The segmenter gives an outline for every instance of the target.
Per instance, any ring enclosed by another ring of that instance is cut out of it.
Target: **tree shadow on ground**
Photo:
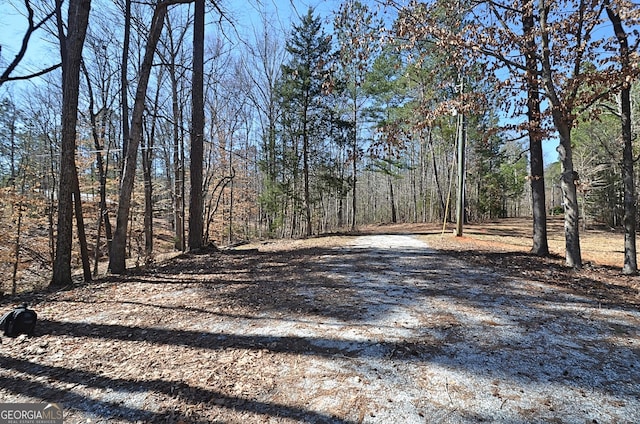
[[[628,284],[621,284],[614,281],[620,278],[620,270],[614,267],[606,266],[597,267],[598,275],[590,276],[590,267],[588,263],[583,270],[574,270],[563,263],[564,259],[558,256],[543,257],[521,252],[498,252],[441,250],[443,254],[450,256],[469,263],[491,268],[496,272],[519,278],[531,278],[578,295],[585,295],[601,306],[636,311],[640,308],[640,298],[638,294],[638,289],[632,287]],[[636,276],[627,276],[626,279],[634,279]],[[607,278],[607,276],[615,276],[615,278]]]
[[[4,368],[14,370],[27,377],[0,377],[0,385],[7,390],[37,398],[54,400],[61,403],[67,408],[83,411],[108,419],[123,419],[133,422],[143,421],[157,423],[178,422],[201,423],[211,422],[196,416],[185,416],[175,411],[166,411],[152,412],[141,408],[132,408],[116,402],[108,402],[84,396],[34,380],[35,377],[45,376],[48,380],[69,385],[82,385],[97,389],[121,390],[132,395],[136,393],[161,393],[170,397],[177,397],[182,402],[194,405],[204,402],[211,403],[238,411],[246,411],[266,416],[283,417],[321,423],[352,424],[350,421],[304,409],[230,396],[216,391],[191,386],[182,382],[159,380],[130,380],[107,377],[77,369],[43,365],[28,361],[15,359],[0,355],[0,362]]]
[[[144,290],[120,302],[90,291],[87,298],[67,300],[85,307],[107,305],[117,317],[119,305],[137,307],[135,320],[129,315],[123,315],[119,324],[99,322],[99,318],[82,315],[83,307],[75,307],[71,322],[44,318],[37,329],[43,337],[85,339],[123,342],[121,348],[165,345],[217,352],[234,349],[255,352],[264,350],[277,355],[294,355],[325,359],[393,361],[409,364],[434,364],[482,376],[500,377],[522,387],[551,385],[581,389],[636,402],[640,394],[633,382],[640,380],[640,350],[617,344],[614,335],[636,337],[637,327],[606,316],[586,313],[603,305],[597,295],[612,291],[608,308],[632,312],[623,289],[602,285],[595,296],[588,288],[602,283],[585,279],[580,284],[562,285],[567,276],[550,281],[536,280],[545,287],[521,285],[517,273],[528,269],[527,255],[502,255],[503,260],[511,262],[512,275],[499,274],[490,269],[469,265],[470,258],[451,252],[445,254],[425,249],[331,249],[313,248],[293,251],[219,253],[208,255],[187,255],[147,271],[101,282],[127,294],[126,286],[145,286]],[[30,396],[57,400],[58,389],[37,381],[24,388],[24,375],[48,377],[60,383],[83,384],[102,389],[120,387],[130,391],[156,392],[173,397],[178,386],[186,403],[210,402],[214,397],[233,408],[265,415],[288,417],[303,421],[350,423],[348,419],[302,408],[235,397],[180,382],[154,379],[138,381],[106,377],[71,366],[58,367],[1,355],[2,368],[20,373],[18,377],[2,377],[5,390]],[[144,323],[147,309],[172,314],[170,322],[181,321],[182,329]],[[110,406],[71,393],[65,402],[80,410],[104,409]],[[267,334],[281,322],[305,325],[306,334]],[[125,408],[117,414],[161,421],[166,415]],[[176,294],[167,304],[151,301],[152,295]],[[227,321],[236,322],[233,331],[216,329]],[[187,293],[200,301],[185,307]],[[320,326],[330,324],[334,330],[329,336]],[[246,320],[255,320],[255,326],[245,326]],[[555,267],[551,273],[567,272]],[[97,402],[88,407],[83,402]]]

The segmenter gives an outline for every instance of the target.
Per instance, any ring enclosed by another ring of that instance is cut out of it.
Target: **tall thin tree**
[[[124,9],[124,27],[122,53],[121,68],[120,76],[121,82],[120,90],[121,104],[122,138],[122,157],[126,157],[130,130],[129,125],[129,113],[128,90],[129,85],[128,80],[128,63],[131,27],[131,0],[125,0]]]
[[[360,156],[359,136],[360,116],[363,107],[366,101],[362,88],[367,74],[371,69],[374,55],[380,46],[377,40],[383,24],[366,5],[357,0],[348,0],[342,4],[335,18],[335,25],[339,46],[338,57],[342,70],[342,78],[346,81],[345,90],[350,109],[350,115],[349,120],[352,126],[350,145],[351,146],[352,188],[351,230],[355,230],[357,213],[357,180],[358,160]]]
[[[78,116],[78,102],[82,53],[88,25],[91,5],[91,0],[70,0],[68,4],[67,35],[63,32],[62,1],[58,0],[56,4],[56,8],[62,63],[63,96],[62,111],[62,131],[60,169],[60,186],[58,194],[58,214],[56,248],[51,286],[63,286],[71,283],[71,264],[74,191],[77,191],[78,183],[75,160],[76,142],[76,128]],[[81,208],[76,206],[76,213],[81,213]],[[79,204],[80,198],[76,197],[75,201]]]
[[[294,143],[293,156],[298,158],[298,151],[302,159],[303,210],[305,223],[305,235],[310,236],[312,232],[312,217],[311,178],[312,161],[319,159],[312,152],[312,148],[319,144],[321,133],[324,129],[323,120],[328,118],[323,95],[329,71],[330,39],[323,30],[320,18],[313,15],[313,10],[309,9],[307,14],[303,16],[300,25],[294,25],[291,37],[286,44],[286,50],[291,56],[291,60],[282,67],[283,81],[281,103],[291,111],[291,115],[284,118],[290,121],[291,131],[289,135]]]
[[[204,115],[204,51],[205,29],[205,0],[195,0],[193,46],[192,106],[192,117],[190,163],[190,177],[189,232],[188,241],[190,250],[200,249],[203,245],[203,234],[204,230],[203,215],[203,163]]]
[[[527,94],[527,113],[529,144],[530,166],[530,182],[532,197],[533,232],[531,253],[541,256],[549,255],[546,208],[543,151],[542,145],[543,133],[541,127],[541,117],[538,75],[538,61],[536,56],[537,46],[534,32],[535,26],[533,0],[525,0],[523,4],[522,16],[523,38],[523,51],[525,58],[525,86]]]
[[[623,222],[625,235],[624,242],[624,255],[623,274],[636,274],[638,270],[637,265],[636,239],[637,219],[636,192],[634,174],[634,161],[632,127],[631,88],[631,81],[635,73],[637,78],[637,72],[631,62],[632,51],[629,45],[627,33],[624,28],[619,6],[612,5],[610,0],[604,0],[607,15],[612,25],[619,48],[618,60],[623,80],[619,98],[619,112],[623,145],[622,170],[622,180],[624,188],[624,215]]]
[[[156,5],[153,16],[144,56],[140,71],[131,121],[131,130],[124,166],[124,170],[120,185],[119,200],[116,219],[116,227],[111,247],[109,263],[109,270],[116,274],[126,272],[126,247],[128,223],[137,164],[137,153],[143,130],[143,115],[145,107],[146,93],[156,48],[159,39],[162,31],[167,10],[168,2],[161,2]]]

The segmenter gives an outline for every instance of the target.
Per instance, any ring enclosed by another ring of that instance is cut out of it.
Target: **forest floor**
[[[622,235],[600,228],[581,232],[585,268],[577,271],[564,267],[562,257],[541,258],[530,256],[530,223],[522,219],[466,226],[464,237],[455,237],[433,225],[403,225],[363,228],[358,235],[338,235],[299,240],[255,243],[234,249],[187,254],[120,276],[107,276],[90,284],[79,284],[62,291],[25,294],[21,299],[1,299],[2,310],[28,299],[40,316],[35,337],[3,338],[0,347],[0,402],[44,401],[62,403],[68,423],[182,422],[187,423],[635,423],[640,422],[640,278],[621,275]],[[549,228],[550,245],[555,254],[563,251],[561,222],[551,221]]]

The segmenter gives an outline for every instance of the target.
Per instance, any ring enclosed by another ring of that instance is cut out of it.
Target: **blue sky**
[[[304,15],[310,6],[323,16],[330,16],[330,12],[336,9],[341,2],[337,0],[252,0],[245,2],[225,0],[222,4],[224,9],[229,11],[232,17],[238,22],[237,26],[238,30],[247,33],[253,32],[252,27],[260,27],[260,13],[264,12],[273,26],[288,32],[291,22],[297,22],[300,15]],[[0,52],[0,68],[2,69],[14,58],[20,47],[26,29],[28,25],[23,3],[19,2],[12,5],[12,1],[0,0],[0,44],[2,48]],[[41,68],[53,65],[59,58],[56,45],[50,42],[42,40],[52,38],[41,29],[34,33],[30,42],[26,59],[14,75],[36,71]],[[93,8],[99,5],[100,1],[93,0]]]
[[[28,26],[28,21],[25,14],[24,6],[20,1],[14,6],[11,1],[4,0],[0,0],[0,35],[0,46],[2,46],[0,54],[0,68],[4,69],[9,62],[12,61],[19,50],[25,33]],[[41,28],[34,33],[31,37],[25,58],[17,69],[12,75],[22,75],[35,72],[58,63],[60,59],[57,43],[51,42],[52,38],[45,30]]]
[[[278,29],[282,30],[284,35],[288,34],[291,28],[291,23],[299,21],[301,15],[305,14],[309,7],[328,20],[333,18],[331,12],[337,10],[341,0],[250,0],[246,2],[227,1],[223,5],[237,23],[236,29],[240,32],[249,35],[257,28],[261,27],[261,14],[267,16],[271,25]],[[3,29],[0,33],[0,44],[2,48],[0,55],[0,69],[4,69],[9,61],[13,59],[19,48],[27,26],[27,20],[24,14],[24,7],[22,3],[16,3],[16,7],[6,0],[0,0],[0,25]],[[26,58],[13,75],[21,75],[31,73],[55,64],[59,61],[59,56],[57,44],[45,40],[51,40],[51,36],[41,29],[32,36]],[[545,162],[550,163],[557,159],[557,154],[555,150],[557,143],[556,139],[544,142]],[[98,1],[94,0],[93,5],[99,5]]]

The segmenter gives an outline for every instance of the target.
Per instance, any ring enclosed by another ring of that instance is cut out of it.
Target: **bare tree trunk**
[[[72,241],[73,211],[73,193],[76,186],[77,178],[75,161],[76,139],[76,129],[78,109],[79,78],[83,47],[89,18],[91,4],[91,0],[70,0],[68,6],[67,35],[64,36],[61,7],[61,0],[56,2],[58,27],[63,68],[62,134],[60,167],[61,171],[58,199],[58,212],[56,250],[53,268],[53,274],[50,285],[56,287],[63,286],[71,283],[71,263]]]
[[[169,72],[169,79],[171,84],[172,116],[172,152],[171,161],[167,155],[167,176],[173,173],[173,187],[171,187],[173,204],[174,246],[175,250],[184,251],[186,246],[185,239],[184,198],[185,194],[184,149],[183,138],[181,132],[184,131],[182,124],[183,120],[183,112],[179,102],[179,84],[182,74],[178,74],[177,58],[184,40],[188,25],[184,25],[184,29],[180,32],[177,40],[174,39],[174,32],[171,20],[167,20],[168,38],[167,55],[164,59]]]
[[[147,88],[156,47],[161,34],[167,10],[167,3],[161,3],[156,6],[152,20],[152,23],[143,61],[141,66],[132,117],[131,132],[125,159],[124,170],[121,182],[118,208],[116,222],[116,227],[110,253],[109,270],[117,274],[125,272],[126,268],[126,248],[128,221],[131,204],[131,198],[134,184],[137,161],[138,146],[142,136],[142,124]]]
[[[389,174],[388,178],[389,190],[390,201],[391,213],[391,220],[393,224],[397,223],[397,211],[395,203],[395,200],[392,177]]]
[[[172,56],[172,67],[171,71],[172,93],[173,131],[173,162],[174,184],[173,190],[174,192],[174,214],[175,248],[181,251],[185,251],[184,234],[184,217],[183,213],[184,195],[184,164],[181,152],[181,147],[179,133],[179,128],[181,120],[181,115],[178,103],[177,80],[175,73],[175,58]]]
[[[538,65],[535,55],[537,47],[533,33],[534,27],[534,18],[532,0],[527,0],[523,6],[523,29],[525,40],[525,52],[527,72],[526,76],[527,100],[527,114],[529,126],[528,132],[529,134],[530,166],[531,171],[530,182],[532,194],[533,232],[533,245],[530,253],[542,256],[549,255],[547,228],[544,169],[542,142],[542,133],[540,127],[540,119],[539,86],[537,81],[538,73],[537,69]]]
[[[357,137],[357,131],[355,127],[355,120],[354,122],[353,134],[352,145],[353,152],[352,163],[352,202],[351,231],[355,231],[357,224],[357,197],[356,193],[357,179],[357,158],[358,154]]]
[[[204,120],[204,45],[205,29],[204,25],[205,5],[204,0],[195,0],[194,22],[193,49],[192,116],[191,150],[190,155],[190,169],[191,191],[189,209],[189,250],[195,250],[202,248],[203,244],[203,156]]]
[[[579,239],[579,210],[576,183],[579,177],[573,168],[572,150],[570,134],[571,128],[570,124],[564,122],[564,117],[560,116],[558,112],[554,112],[554,121],[560,135],[560,143],[557,149],[561,163],[562,171],[560,185],[562,190],[565,218],[564,228],[565,234],[566,260],[566,264],[571,267],[578,268],[582,266],[580,242]]]
[[[18,217],[16,225],[16,233],[14,251],[14,260],[12,274],[12,286],[11,295],[16,295],[17,291],[17,276],[19,267],[20,259],[21,238],[24,203],[23,199],[21,199],[17,205],[18,211]],[[26,170],[23,169],[22,175],[22,179],[20,187],[20,195],[21,197],[24,193],[26,178]],[[12,179],[14,191],[15,191],[15,178],[17,177],[14,163],[12,162]]]
[[[234,183],[232,178],[229,184],[229,211],[228,234],[228,245],[232,244],[234,240],[233,235],[233,224],[234,202]],[[229,140],[230,145],[229,150],[229,171],[230,175],[235,174],[233,166],[233,136],[231,136]]]
[[[130,130],[129,125],[128,87],[128,62],[131,26],[131,0],[125,0],[124,30],[123,39],[123,45],[121,71],[121,90],[120,94],[121,98],[121,105],[122,135],[122,156],[124,159],[127,155],[127,145],[129,141]]]
[[[624,258],[623,273],[628,275],[638,273],[636,244],[637,217],[636,193],[634,177],[633,138],[631,124],[632,113],[630,95],[631,86],[629,82],[625,80],[620,95],[620,114],[623,142],[622,177],[624,189],[624,216],[623,220],[625,232],[624,247]],[[623,77],[632,71],[630,67],[630,51],[626,32],[623,27],[621,17],[611,6],[609,0],[605,0],[606,12],[614,28],[615,34],[619,44],[619,60],[621,65]]]
[[[94,95],[91,82],[86,68],[83,63],[82,70],[85,75],[89,100],[89,114],[92,130],[92,135],[96,152],[96,167],[98,172],[99,184],[99,209],[97,223],[97,234],[95,247],[93,277],[98,274],[98,265],[100,257],[100,250],[102,223],[104,219],[105,235],[107,240],[107,244],[110,245],[112,235],[112,231],[106,205],[106,185],[107,179],[105,166],[102,154],[102,150],[104,146],[100,144],[100,139],[104,139],[107,117],[104,112],[100,128],[100,133],[98,133],[98,124],[96,120],[96,113],[94,113]]]
[[[564,225],[566,254],[565,259],[567,265],[576,268],[580,268],[582,264],[579,235],[579,211],[576,184],[579,175],[574,171],[571,140],[571,130],[573,121],[570,115],[571,111],[566,110],[559,97],[554,84],[553,69],[550,56],[551,48],[548,34],[547,17],[550,9],[548,5],[542,5],[539,18],[542,31],[542,81],[549,101],[551,105],[553,122],[558,132],[560,141],[557,149],[561,163],[562,173],[560,183],[563,195],[565,221]]]
[[[637,216],[636,193],[634,175],[633,141],[631,127],[631,115],[630,86],[626,86],[622,91],[620,95],[620,100],[622,132],[624,142],[622,170],[623,174],[622,176],[624,188],[624,217],[623,219],[625,232],[624,247],[624,257],[623,274],[636,274],[638,270],[637,263],[636,237],[637,225]]]
[[[56,240],[54,232],[55,210],[55,204],[57,196],[55,190],[51,189],[49,194],[47,220],[48,218],[48,234],[50,259],[52,263],[55,261],[55,251]],[[54,143],[49,140],[50,170],[49,168],[50,176],[50,187],[56,187],[56,172],[54,163],[55,163]]]
[[[153,252],[153,238],[154,234],[153,211],[154,202],[153,201],[153,191],[152,170],[154,155],[154,143],[156,131],[156,117],[160,108],[159,104],[163,78],[162,73],[163,68],[161,68],[160,73],[157,78],[157,85],[153,105],[153,111],[150,117],[151,122],[147,137],[141,140],[143,145],[142,154],[142,162],[144,186],[144,200],[145,204],[144,217],[144,222],[145,264],[149,262],[152,258]]]
[[[144,225],[145,257],[145,263],[151,258],[153,251],[153,197],[152,175],[151,173],[153,157],[153,141],[155,130],[152,124],[152,129],[147,140],[143,138],[142,143],[142,159],[144,190],[144,200],[145,206],[143,227]]]
[[[73,195],[78,237],[80,248],[81,261],[83,270],[83,277],[85,282],[90,282],[92,278],[89,256],[85,230],[83,214],[82,209],[81,192],[80,190],[77,169],[73,167],[74,189]]]
[[[432,163],[434,175],[434,179],[440,207],[439,210],[439,215],[440,219],[447,219],[447,205],[440,181],[437,163],[436,158],[435,148],[433,142],[431,131],[429,131],[428,142],[429,143],[432,157]]]
[[[305,233],[308,238],[312,233],[311,222],[310,189],[309,172],[310,174],[309,157],[309,142],[307,128],[305,122],[305,127],[303,137],[303,172],[304,194],[304,204],[305,218],[306,226]],[[305,118],[306,121],[306,115]]]
[[[14,250],[14,260],[12,274],[12,285],[11,296],[15,295],[17,292],[17,276],[20,259],[20,249],[21,241],[20,243],[21,235],[23,213],[22,209],[23,207],[22,200],[18,205],[18,215],[16,233],[15,243]]]

